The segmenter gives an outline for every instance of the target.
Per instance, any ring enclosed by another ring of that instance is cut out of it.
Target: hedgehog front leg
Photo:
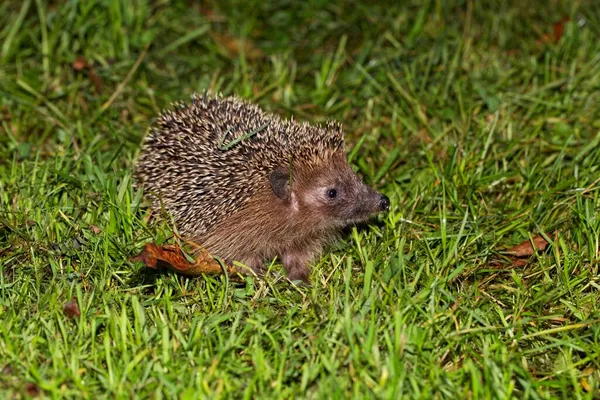
[[[266,270],[263,259],[257,256],[250,256],[245,259],[242,263],[248,267],[255,273],[260,276],[264,275],[266,271]],[[247,272],[250,273],[250,271]]]
[[[310,284],[309,276],[310,274],[310,262],[313,258],[315,252],[299,249],[290,249],[282,255],[282,261],[287,273],[288,279],[292,281],[297,280],[301,280],[306,284]]]

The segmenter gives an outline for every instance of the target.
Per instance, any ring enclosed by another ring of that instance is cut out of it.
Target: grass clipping
[[[131,258],[131,261],[138,261],[143,263],[146,267],[157,270],[169,270],[174,271],[184,276],[195,277],[202,275],[217,275],[225,273],[230,274],[238,273],[240,271],[235,267],[221,263],[214,258],[204,249],[200,249],[194,253],[194,258],[185,253],[179,245],[169,245],[159,246],[154,243],[148,243],[138,255]]]

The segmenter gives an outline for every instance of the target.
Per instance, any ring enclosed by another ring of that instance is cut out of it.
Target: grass
[[[263,2],[222,1],[199,6],[192,2],[94,0],[57,2],[1,1],[0,5],[0,397],[139,398],[448,398],[591,399],[600,397],[600,12],[593,1],[552,1],[545,5],[527,2],[415,1],[377,5],[347,1]],[[160,110],[205,89],[238,94],[278,113],[317,122],[332,118],[344,121],[351,162],[368,183],[392,198],[391,212],[362,227],[353,228],[313,266],[312,287],[296,287],[271,275],[235,284],[224,277],[182,278],[171,273],[155,274],[127,260],[150,241],[163,242],[172,234],[168,226],[150,224],[141,194],[132,188],[132,171],[139,142]],[[507,248],[542,234],[551,244],[519,264],[506,255]],[[62,307],[73,298],[81,314],[70,319]],[[92,67],[75,70],[72,63],[81,55]]]

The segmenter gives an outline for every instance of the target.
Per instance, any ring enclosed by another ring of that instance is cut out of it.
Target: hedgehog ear
[[[271,187],[276,196],[283,200],[289,199],[291,194],[290,183],[291,173],[287,169],[279,168],[272,171],[269,176]]]

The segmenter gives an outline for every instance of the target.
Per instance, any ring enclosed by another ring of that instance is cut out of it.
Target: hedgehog
[[[296,122],[293,118],[284,119],[238,97],[224,97],[218,94],[194,94],[191,103],[176,103],[172,110],[163,113],[144,139],[136,167],[135,177],[138,185],[142,186],[154,212],[165,210],[170,214],[181,236],[229,263],[240,262],[260,274],[265,273],[265,263],[278,257],[286,270],[288,279],[309,283],[310,264],[345,226],[368,220],[378,212],[389,210],[389,198],[366,186],[347,163],[342,125],[332,120],[323,125]]]

